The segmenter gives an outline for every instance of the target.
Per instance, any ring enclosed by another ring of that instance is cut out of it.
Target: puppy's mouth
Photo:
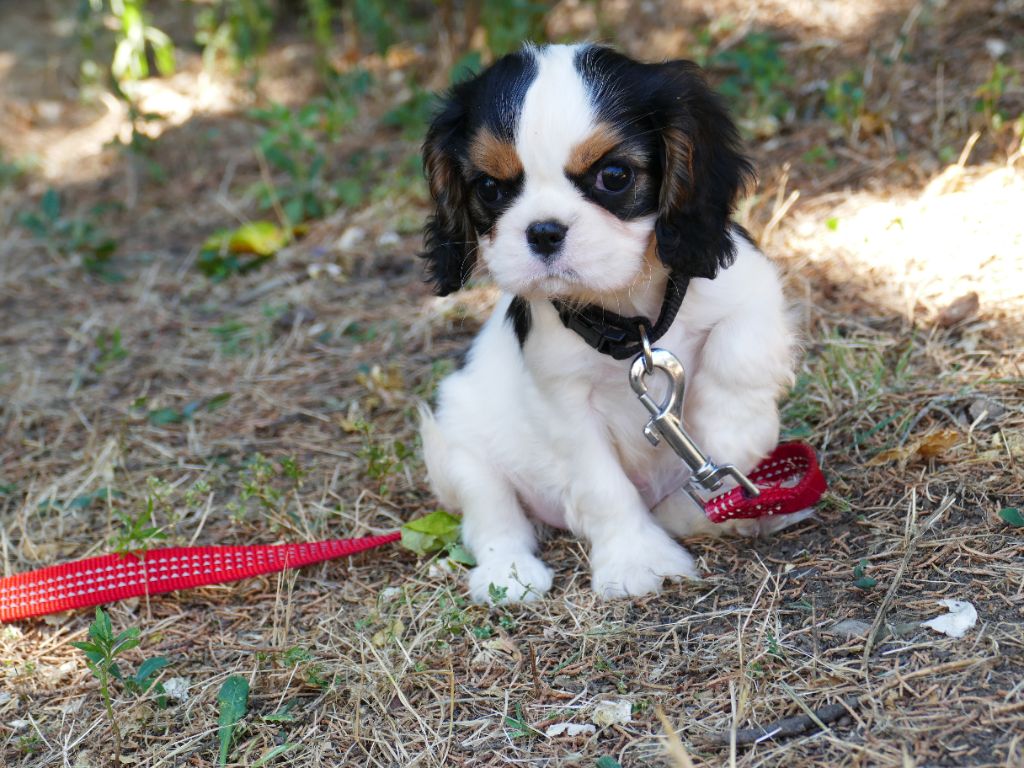
[[[533,298],[569,298],[581,287],[580,276],[574,269],[552,265],[546,269],[544,273],[528,281],[520,292],[524,297]]]

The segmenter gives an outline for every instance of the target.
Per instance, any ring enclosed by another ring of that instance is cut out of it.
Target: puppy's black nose
[[[563,244],[568,227],[560,222],[553,220],[533,222],[526,230],[527,238],[530,249],[543,261],[549,261],[559,252]]]

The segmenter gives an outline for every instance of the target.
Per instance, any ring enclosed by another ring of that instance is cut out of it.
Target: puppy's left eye
[[[595,186],[599,191],[615,194],[625,191],[633,182],[634,175],[632,170],[629,166],[613,163],[601,169],[597,175]]]
[[[483,176],[476,184],[476,191],[478,196],[483,203],[489,207],[495,207],[499,205],[503,202],[505,195],[505,191],[502,184],[497,180],[489,176]]]

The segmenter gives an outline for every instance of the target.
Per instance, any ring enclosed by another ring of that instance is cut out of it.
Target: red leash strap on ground
[[[790,442],[781,444],[749,474],[749,478],[762,492],[755,498],[747,498],[738,487],[709,500],[704,508],[709,521],[717,524],[734,519],[746,519],[788,514],[814,506],[828,488],[813,449],[805,443]]]
[[[0,622],[6,622],[130,598],[235,581],[355,554],[400,540],[400,531],[378,536],[286,545],[190,547],[149,550],[143,556],[112,554],[51,567],[0,579]],[[762,490],[758,498],[746,498],[738,487],[708,501],[704,510],[713,524],[735,519],[789,514],[816,505],[827,488],[813,449],[804,443],[783,443],[748,476]]]
[[[234,581],[347,556],[399,540],[402,534],[395,532],[378,536],[286,545],[187,547],[149,550],[142,556],[113,554],[41,569],[0,580],[0,623],[78,608],[83,608],[129,598]]]

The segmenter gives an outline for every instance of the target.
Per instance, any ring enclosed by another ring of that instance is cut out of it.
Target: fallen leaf
[[[956,299],[940,311],[936,318],[937,325],[944,328],[950,328],[971,318],[976,315],[980,307],[979,295],[973,291]]]
[[[929,434],[919,440],[916,446],[916,453],[923,458],[935,458],[940,456],[959,442],[960,438],[959,432],[955,430],[941,430]]]
[[[867,462],[868,466],[876,466],[889,463],[905,462],[914,458],[929,459],[937,458],[943,455],[950,449],[959,443],[961,434],[956,430],[948,429],[929,433],[903,446],[885,450],[874,456]]]
[[[953,638],[961,638],[976,624],[978,616],[976,609],[970,602],[951,599],[938,600],[938,604],[948,608],[948,612],[927,621],[921,622],[920,626],[929,628]]]

